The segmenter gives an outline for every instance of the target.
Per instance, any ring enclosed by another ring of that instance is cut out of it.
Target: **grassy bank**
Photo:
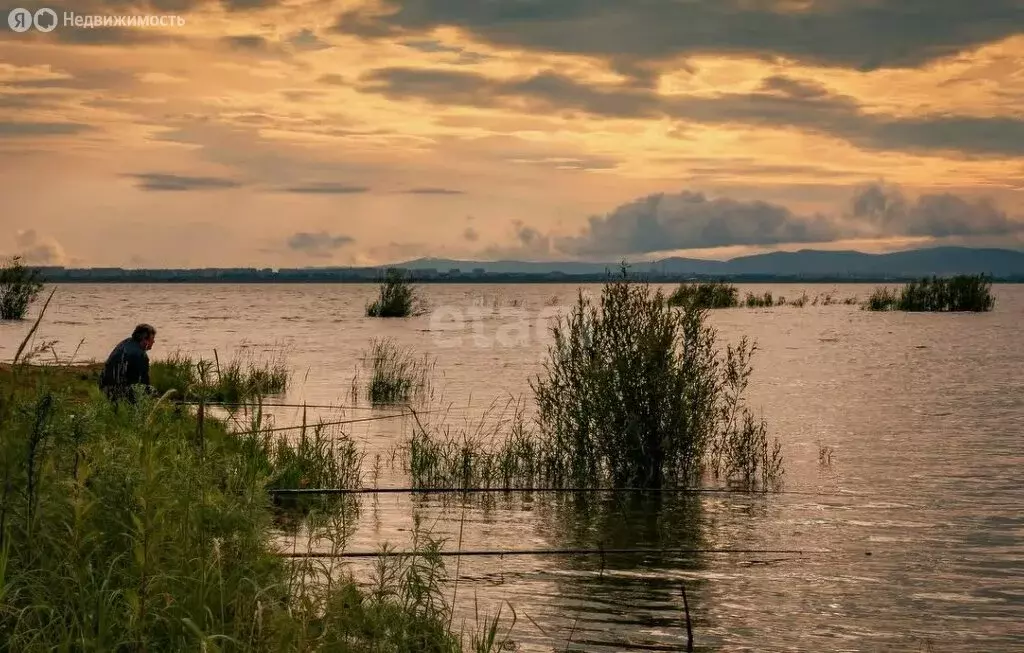
[[[231,435],[223,421],[151,397],[116,409],[97,392],[94,366],[71,367],[7,365],[0,372],[0,650],[25,652],[63,650],[177,651],[458,651],[468,647],[486,651],[487,631],[462,635],[452,630],[451,609],[440,592],[445,579],[437,544],[424,541],[421,554],[381,562],[371,590],[361,590],[342,567],[330,561],[292,560],[279,555],[273,536],[280,511],[269,498],[268,488],[321,484],[346,487],[359,483],[355,446],[336,434],[329,440],[316,426],[285,438],[262,427],[257,413],[253,426]],[[322,517],[304,522],[319,551],[344,548],[346,528],[335,505],[318,505]]]
[[[995,300],[991,292],[991,278],[983,275],[959,275],[946,278],[935,277],[907,283],[898,293],[890,288],[877,288],[863,307],[868,310],[883,311],[894,310],[912,312],[987,312],[994,308]]]

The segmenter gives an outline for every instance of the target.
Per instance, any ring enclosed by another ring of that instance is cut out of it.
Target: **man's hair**
[[[132,334],[132,339],[139,342],[155,335],[157,330],[152,326],[148,324],[138,324],[135,328]]]

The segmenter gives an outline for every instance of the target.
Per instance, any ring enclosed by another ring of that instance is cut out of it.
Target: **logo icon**
[[[20,8],[15,8],[10,11],[8,17],[8,24],[11,30],[20,33],[25,32],[31,28],[33,24],[33,18],[32,14],[28,9]],[[54,13],[54,18],[57,16]]]
[[[33,20],[35,28],[44,33],[52,31],[57,26],[57,14],[53,9],[47,8],[41,8],[35,12]]]

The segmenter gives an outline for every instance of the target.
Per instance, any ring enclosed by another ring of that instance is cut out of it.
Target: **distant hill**
[[[721,261],[672,257],[653,261],[632,264],[632,270],[663,275],[734,276],[898,278],[961,274],[988,274],[999,278],[1024,277],[1024,251],[954,247],[938,247],[881,254],[871,254],[853,251],[802,250],[795,252],[776,252],[747,256]],[[464,275],[478,269],[487,274],[600,274],[618,269],[619,263],[543,262],[501,261],[485,262],[443,259],[418,259],[395,265],[411,270],[435,269],[442,272],[458,268]]]
[[[671,282],[700,278],[784,282],[899,281],[933,275],[988,274],[998,280],[1024,282],[1024,251],[944,247],[882,254],[869,254],[852,251],[816,251],[778,252],[742,257],[721,261],[674,257],[631,264],[631,271],[657,281]],[[486,262],[425,258],[401,263],[371,267],[147,269],[38,267],[44,281],[59,283],[371,283],[380,281],[386,267],[400,267],[410,271],[415,279],[428,282],[480,282],[503,283],[530,282],[600,282],[619,269],[618,262],[556,262],[498,261]]]

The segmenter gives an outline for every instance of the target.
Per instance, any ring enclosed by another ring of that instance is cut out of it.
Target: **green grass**
[[[362,360],[363,366],[369,368],[370,376],[365,389],[365,396],[374,404],[380,405],[404,403],[413,400],[425,399],[429,394],[435,362],[426,356],[418,357],[409,349],[399,346],[392,338],[372,339],[369,349],[363,355]],[[358,393],[358,378],[353,382],[354,392]]]
[[[418,539],[412,555],[379,560],[371,589],[361,589],[344,568],[332,560],[282,558],[275,534],[278,512],[268,494],[268,488],[322,484],[358,485],[358,458],[350,439],[326,436],[319,426],[301,432],[293,440],[273,435],[258,422],[237,434],[229,434],[225,422],[147,397],[135,405],[115,408],[100,395],[87,368],[11,365],[0,371],[0,650],[25,652],[103,650],[134,651],[425,651],[498,650],[505,641],[495,636],[497,620],[488,620],[471,635],[452,631],[452,609],[441,590],[446,579],[439,541]],[[319,550],[343,550],[348,532],[331,506],[321,505],[322,519],[306,521],[306,533]]]
[[[248,355],[238,356],[222,364],[215,351],[213,360],[196,359],[176,351],[164,359],[152,361],[150,373],[151,383],[161,395],[173,389],[177,397],[189,400],[203,399],[208,402],[233,403],[247,403],[264,396],[283,393],[287,389],[290,375],[286,361],[279,355],[267,360],[260,360]]]
[[[991,292],[991,279],[984,275],[959,275],[945,278],[933,277],[911,282],[903,286],[898,294],[890,288],[877,288],[864,306],[867,310],[878,311],[894,310],[912,312],[987,312],[994,308],[995,300]]]
[[[366,306],[366,316],[371,317],[391,318],[398,317],[408,317],[422,312],[415,287],[408,279],[405,273],[395,268],[389,268],[380,286],[378,298]]]
[[[721,282],[705,282],[707,283],[691,284],[683,283],[669,296],[668,303],[673,306],[682,306],[700,309],[707,309],[730,308],[739,306],[739,291],[735,286]]]

